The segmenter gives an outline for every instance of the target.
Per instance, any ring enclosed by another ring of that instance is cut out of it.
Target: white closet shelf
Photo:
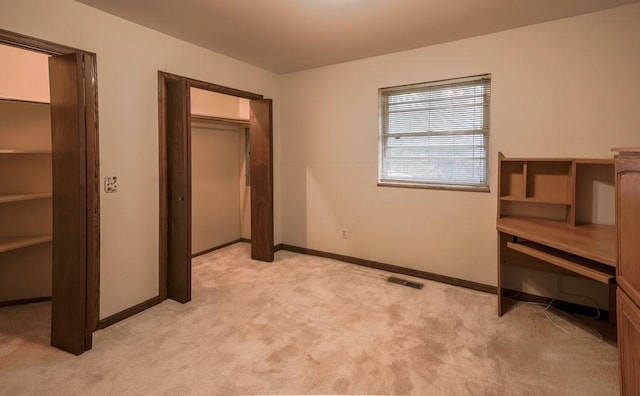
[[[49,105],[51,104],[47,101],[38,100],[26,99],[11,98],[5,97],[0,97],[0,102],[8,103],[23,104],[45,105]]]
[[[0,237],[0,252],[5,252],[26,247],[47,243],[52,241],[52,235],[44,235],[42,236],[37,236],[15,237]]]
[[[0,194],[0,204],[3,203],[22,201],[34,200],[50,198],[52,197],[52,193],[26,193],[24,194]]]
[[[51,151],[43,150],[16,150],[4,149],[0,149],[0,154],[49,154],[53,153]]]

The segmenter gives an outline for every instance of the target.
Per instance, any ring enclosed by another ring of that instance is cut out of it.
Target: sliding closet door
[[[76,53],[49,57],[52,141],[53,189],[53,256],[51,345],[75,354],[81,354],[91,346],[91,331],[87,327],[87,307],[86,303],[87,289],[87,180],[86,123],[84,102],[83,65],[83,55]]]
[[[250,146],[251,160],[250,164],[251,180],[251,254],[253,259],[270,262],[274,260],[273,187],[273,166],[272,127],[272,99],[250,100]]]
[[[189,157],[190,149],[190,114],[189,91],[187,82],[182,79],[175,80],[165,79],[167,138],[166,144],[167,166],[167,211],[168,216],[167,239],[167,297],[182,303],[190,302],[191,298],[191,162]]]

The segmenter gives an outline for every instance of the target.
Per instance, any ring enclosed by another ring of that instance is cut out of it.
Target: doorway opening
[[[240,241],[250,241],[250,207],[249,136],[250,100],[191,87],[191,116],[192,222],[192,257],[199,256]]]
[[[249,136],[251,157],[248,177],[251,181],[250,197],[251,237],[251,254],[253,259],[270,262],[274,259],[273,196],[273,156],[272,101],[261,95],[188,78],[159,71],[159,131],[160,185],[160,231],[159,239],[160,299],[170,298],[183,303],[191,301],[192,214],[192,193],[191,88],[197,89],[249,100]]]
[[[36,255],[41,276],[35,289],[26,291],[17,288],[10,292],[19,298],[12,299],[10,294],[3,296],[6,305],[23,303],[51,298],[51,345],[74,354],[80,354],[92,348],[92,333],[97,328],[99,307],[99,190],[97,81],[95,54],[0,29],[0,44],[15,49],[43,54],[48,57],[44,67],[48,69],[48,84],[50,100],[37,99],[33,100],[11,94],[3,101],[26,115],[13,121],[15,125],[30,131],[32,137],[19,136],[8,131],[0,136],[0,164],[3,180],[0,187],[0,206],[13,205],[12,217],[3,217],[0,227],[0,255],[11,255],[11,260],[1,260],[3,266],[5,261],[20,262]],[[42,125],[33,128],[27,124],[35,119],[29,115],[39,114]],[[24,281],[25,274],[14,273],[15,282]],[[20,215],[29,217],[28,221],[20,222]],[[19,173],[30,171],[34,172],[29,175]],[[38,275],[28,274],[35,280]],[[46,270],[51,272],[47,279]]]

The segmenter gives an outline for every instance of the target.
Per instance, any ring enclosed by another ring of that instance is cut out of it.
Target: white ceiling
[[[410,49],[476,36],[633,3],[640,0],[179,0],[75,0],[153,29],[276,73],[286,73]]]

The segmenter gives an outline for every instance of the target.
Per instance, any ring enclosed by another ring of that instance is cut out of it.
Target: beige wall
[[[15,47],[4,45],[0,45],[0,98],[7,98],[36,101],[45,102],[49,103],[48,57],[48,55],[20,49]]]
[[[33,1],[19,1],[0,0],[0,25],[4,29],[97,53],[98,67],[100,140],[100,176],[118,176],[119,192],[110,194],[101,193],[101,228],[100,317],[104,318],[158,295],[158,190],[158,122],[157,71],[161,70],[213,83],[261,94],[274,100],[274,118],[275,162],[279,162],[280,112],[279,77],[274,74],[142,27],[70,0]],[[279,172],[275,172],[275,241],[280,242]]]
[[[249,100],[247,99],[213,92],[195,88],[191,88],[191,113],[195,115],[202,115],[214,117],[238,119],[249,121]]]
[[[513,157],[612,157],[611,147],[639,144],[640,62],[640,4],[625,7],[444,44],[286,75],[283,79],[282,193],[284,243],[373,260],[492,285],[496,284],[496,220],[497,152]],[[377,187],[378,123],[378,88],[472,75],[492,73],[491,135],[490,140],[490,193],[482,193]],[[555,293],[556,282],[549,279],[539,281],[530,276],[521,286],[528,290]],[[347,229],[348,239],[341,238],[341,229]],[[602,290],[598,289],[595,297],[603,301]]]

